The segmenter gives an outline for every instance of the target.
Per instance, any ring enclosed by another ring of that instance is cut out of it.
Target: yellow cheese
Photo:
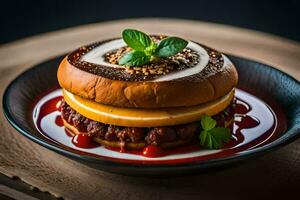
[[[234,96],[234,89],[229,93],[221,98],[208,103],[203,104],[194,106],[186,107],[167,108],[157,109],[149,109],[127,108],[116,107],[102,104],[77,96],[63,89],[63,95],[66,102],[75,110],[84,116],[95,121],[101,122],[107,124],[123,126],[140,127],[145,127],[168,126],[174,125],[183,124],[200,120],[203,114],[207,114],[211,116],[215,115],[224,110],[231,102]]]

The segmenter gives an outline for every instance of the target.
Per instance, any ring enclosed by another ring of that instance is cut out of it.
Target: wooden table
[[[30,141],[19,134],[7,123],[1,111],[1,118],[0,125],[2,129],[0,143],[0,187],[1,199],[8,196],[21,199],[43,198],[51,199],[53,196],[29,190],[28,184],[42,191],[48,191],[54,196],[69,199],[205,199],[246,199],[271,198],[288,198],[298,194],[298,189],[300,185],[300,139],[280,149],[258,158],[245,161],[230,168],[188,176],[161,178],[128,177],[95,170],[50,151]],[[162,33],[176,35],[206,44],[224,52],[256,60],[276,66],[300,81],[300,44],[286,39],[259,32],[222,25],[193,21],[154,18],[156,19],[134,19],[92,24],[48,33],[20,40],[0,46],[0,90],[1,96],[7,84],[17,75],[31,66],[45,60],[67,52],[77,47],[90,42],[118,36],[125,27],[131,27],[154,33]],[[12,177],[17,176],[23,180],[9,180],[6,176]]]

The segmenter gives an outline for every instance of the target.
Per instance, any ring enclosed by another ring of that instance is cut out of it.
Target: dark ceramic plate
[[[217,156],[197,156],[192,159],[181,159],[180,162],[175,162],[174,157],[169,159],[168,157],[162,162],[147,158],[139,160],[119,158],[117,159],[110,155],[110,151],[103,155],[94,151],[88,152],[77,149],[69,145],[63,145],[59,143],[61,141],[54,140],[46,133],[42,134],[36,125],[33,115],[35,104],[56,88],[58,88],[56,73],[58,64],[64,57],[59,57],[35,66],[22,74],[11,83],[6,90],[3,99],[3,103],[4,113],[10,124],[22,134],[33,141],[49,149],[92,167],[102,170],[130,175],[159,175],[189,173],[205,169],[209,169],[220,166],[231,164],[244,159],[260,155],[265,152],[278,148],[292,141],[298,137],[300,133],[300,83],[290,76],[278,70],[266,65],[245,59],[229,56],[238,69],[239,77],[239,86],[242,90],[237,94],[240,94],[245,91],[260,97],[271,106],[280,121],[284,122],[281,126],[281,132],[264,140],[264,142],[256,146],[238,151],[233,151],[229,154],[222,153]],[[53,130],[48,127],[48,132]]]

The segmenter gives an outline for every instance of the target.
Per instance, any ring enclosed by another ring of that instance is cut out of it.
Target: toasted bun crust
[[[97,102],[110,105],[122,107],[158,108],[163,107],[167,107],[190,106],[200,104],[214,100],[230,92],[237,84],[237,72],[234,66],[232,65],[205,79],[197,82],[188,80],[160,82],[135,82],[112,80],[83,71],[70,64],[66,58],[60,64],[57,75],[59,83],[63,89],[65,89],[72,93],[87,99],[91,99]]]
[[[57,75],[59,83],[61,87],[76,95],[104,104],[121,107],[155,108],[169,107],[190,106],[200,104],[214,100],[230,92],[237,84],[238,77],[236,69],[226,56],[224,56],[224,66],[220,69],[204,76],[199,76],[188,77],[166,81],[154,82],[156,81],[132,81],[114,80],[110,79],[84,71],[71,64],[67,58],[64,58],[59,67]]]

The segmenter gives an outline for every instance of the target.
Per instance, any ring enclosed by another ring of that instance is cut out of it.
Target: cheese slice
[[[190,123],[190,122],[199,121],[204,114],[212,116],[217,114],[223,110],[230,105],[234,96],[234,89],[226,95],[214,101],[199,105],[187,107],[164,108],[158,109],[149,109],[127,108],[116,107],[108,105],[101,104],[75,95],[63,89],[63,96],[65,100],[71,107],[82,115],[90,119],[107,124],[122,126],[139,127],[146,127],[169,126]]]

